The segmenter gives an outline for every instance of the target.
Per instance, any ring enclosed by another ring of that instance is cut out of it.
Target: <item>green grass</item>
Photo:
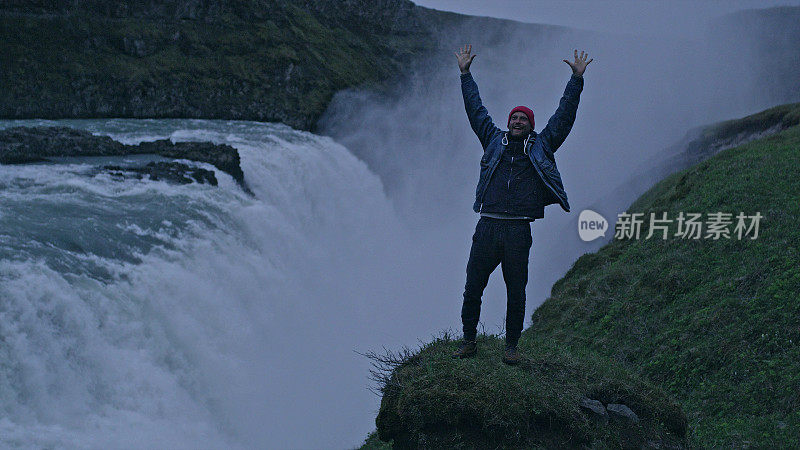
[[[676,218],[679,212],[762,213],[758,238],[701,239],[659,238],[613,241],[598,252],[580,257],[568,273],[553,286],[551,297],[533,313],[533,326],[524,332],[530,336],[545,336],[570,345],[586,346],[613,359],[660,386],[679,400],[688,416],[691,442],[701,446],[779,447],[800,441],[800,347],[800,176],[800,126],[793,126],[778,134],[725,151],[693,167],[665,178],[632,204],[627,212],[657,213],[668,212],[668,218]],[[800,105],[785,105],[745,119],[739,124],[732,120],[713,129],[743,130],[765,117],[799,117]]]
[[[525,359],[519,366],[509,366],[501,362],[505,341],[495,336],[479,335],[477,357],[462,360],[450,358],[458,343],[445,335],[403,358],[395,358],[387,367],[386,377],[379,380],[383,394],[380,412],[376,421],[380,439],[394,442],[396,447],[415,446],[434,448],[560,448],[584,445],[595,448],[616,447],[637,447],[648,440],[659,439],[670,442],[680,442],[686,428],[686,418],[678,405],[661,389],[645,381],[606,358],[599,358],[586,347],[567,349],[554,340],[526,337],[520,341],[519,349]],[[637,427],[595,423],[578,405],[584,396],[604,403],[622,403],[630,407],[642,420]],[[372,437],[364,448],[374,448],[381,442]]]

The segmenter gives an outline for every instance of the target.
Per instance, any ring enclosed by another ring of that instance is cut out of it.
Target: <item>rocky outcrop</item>
[[[64,127],[14,127],[0,131],[0,164],[17,164],[47,161],[51,158],[83,156],[119,156],[135,154],[152,154],[168,158],[189,160],[208,163],[231,175],[244,190],[249,193],[240,164],[240,158],[237,150],[229,145],[206,142],[180,142],[174,143],[167,139],[141,143],[137,145],[128,145],[115,141],[107,136],[96,136],[87,131]],[[143,168],[132,171],[147,175],[152,179],[160,177],[179,181],[184,179],[216,185],[217,181],[213,174],[209,175],[201,169],[190,168],[184,164],[178,165],[167,165],[153,163]],[[129,172],[133,169],[125,168]]]
[[[201,184],[209,184],[213,186],[217,186],[218,182],[213,171],[201,168],[193,167],[177,162],[151,162],[141,167],[103,166],[101,170],[110,174],[114,179],[121,180],[132,178],[139,179],[147,178],[155,181],[162,180],[177,184],[190,184],[194,182]]]
[[[680,406],[660,389],[609,359],[600,359],[594,354],[562,346],[553,340],[521,341],[522,362],[513,368],[503,365],[497,355],[502,353],[505,343],[500,337],[478,335],[478,353],[467,362],[450,356],[458,343],[446,336],[426,344],[418,351],[405,350],[399,353],[367,354],[374,361],[372,374],[383,397],[376,421],[378,440],[392,442],[393,448],[614,448],[637,449],[649,448],[676,449],[686,448],[687,418]]]
[[[87,131],[79,130],[66,127],[13,127],[0,131],[0,164],[15,164],[46,161],[48,157],[85,156],[114,156],[123,155],[132,152],[126,150],[126,146],[106,136],[95,136]]]
[[[630,408],[623,404],[615,404],[611,403],[606,405],[606,409],[611,419],[623,425],[633,426],[639,423],[639,418]]]
[[[140,143],[136,149],[136,153],[144,153],[155,154],[166,157],[180,159],[186,159],[208,163],[229,174],[241,185],[246,189],[243,172],[240,165],[240,157],[236,148],[223,144],[215,144],[208,142],[179,142],[173,143],[169,139]]]
[[[582,411],[592,420],[601,424],[607,424],[609,419],[609,415],[604,405],[600,401],[587,398],[588,397],[583,397],[580,401],[579,405]]]

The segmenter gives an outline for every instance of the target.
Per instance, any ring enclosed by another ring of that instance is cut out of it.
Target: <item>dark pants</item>
[[[528,259],[532,243],[531,226],[528,221],[481,217],[476,226],[467,266],[467,274],[461,315],[465,339],[474,340],[477,334],[477,325],[479,321],[482,295],[491,274],[499,264],[502,264],[502,271],[507,290],[506,335],[506,345],[516,346],[522,330],[524,318],[526,297],[525,292],[528,276]]]

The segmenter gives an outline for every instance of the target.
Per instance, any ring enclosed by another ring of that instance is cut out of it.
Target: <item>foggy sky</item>
[[[585,1],[570,0],[554,1],[530,0],[497,0],[490,2],[482,0],[413,0],[418,5],[438,10],[451,11],[470,15],[485,16],[515,20],[523,22],[559,25],[582,29],[615,33],[625,33],[655,36],[679,36],[691,38],[700,37],[706,20],[743,9],[764,8],[786,5],[800,5],[800,0],[760,0],[694,1],[685,0],[653,1],[628,0],[610,1],[595,0]]]

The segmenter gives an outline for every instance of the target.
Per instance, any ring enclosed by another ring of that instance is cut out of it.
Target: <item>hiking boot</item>
[[[477,349],[476,341],[472,340],[463,340],[459,345],[458,349],[452,354],[452,358],[465,358],[475,356]]]
[[[515,346],[513,347],[508,346],[510,347],[506,347],[502,360],[505,363],[511,365],[516,365],[521,361],[521,357]]]

